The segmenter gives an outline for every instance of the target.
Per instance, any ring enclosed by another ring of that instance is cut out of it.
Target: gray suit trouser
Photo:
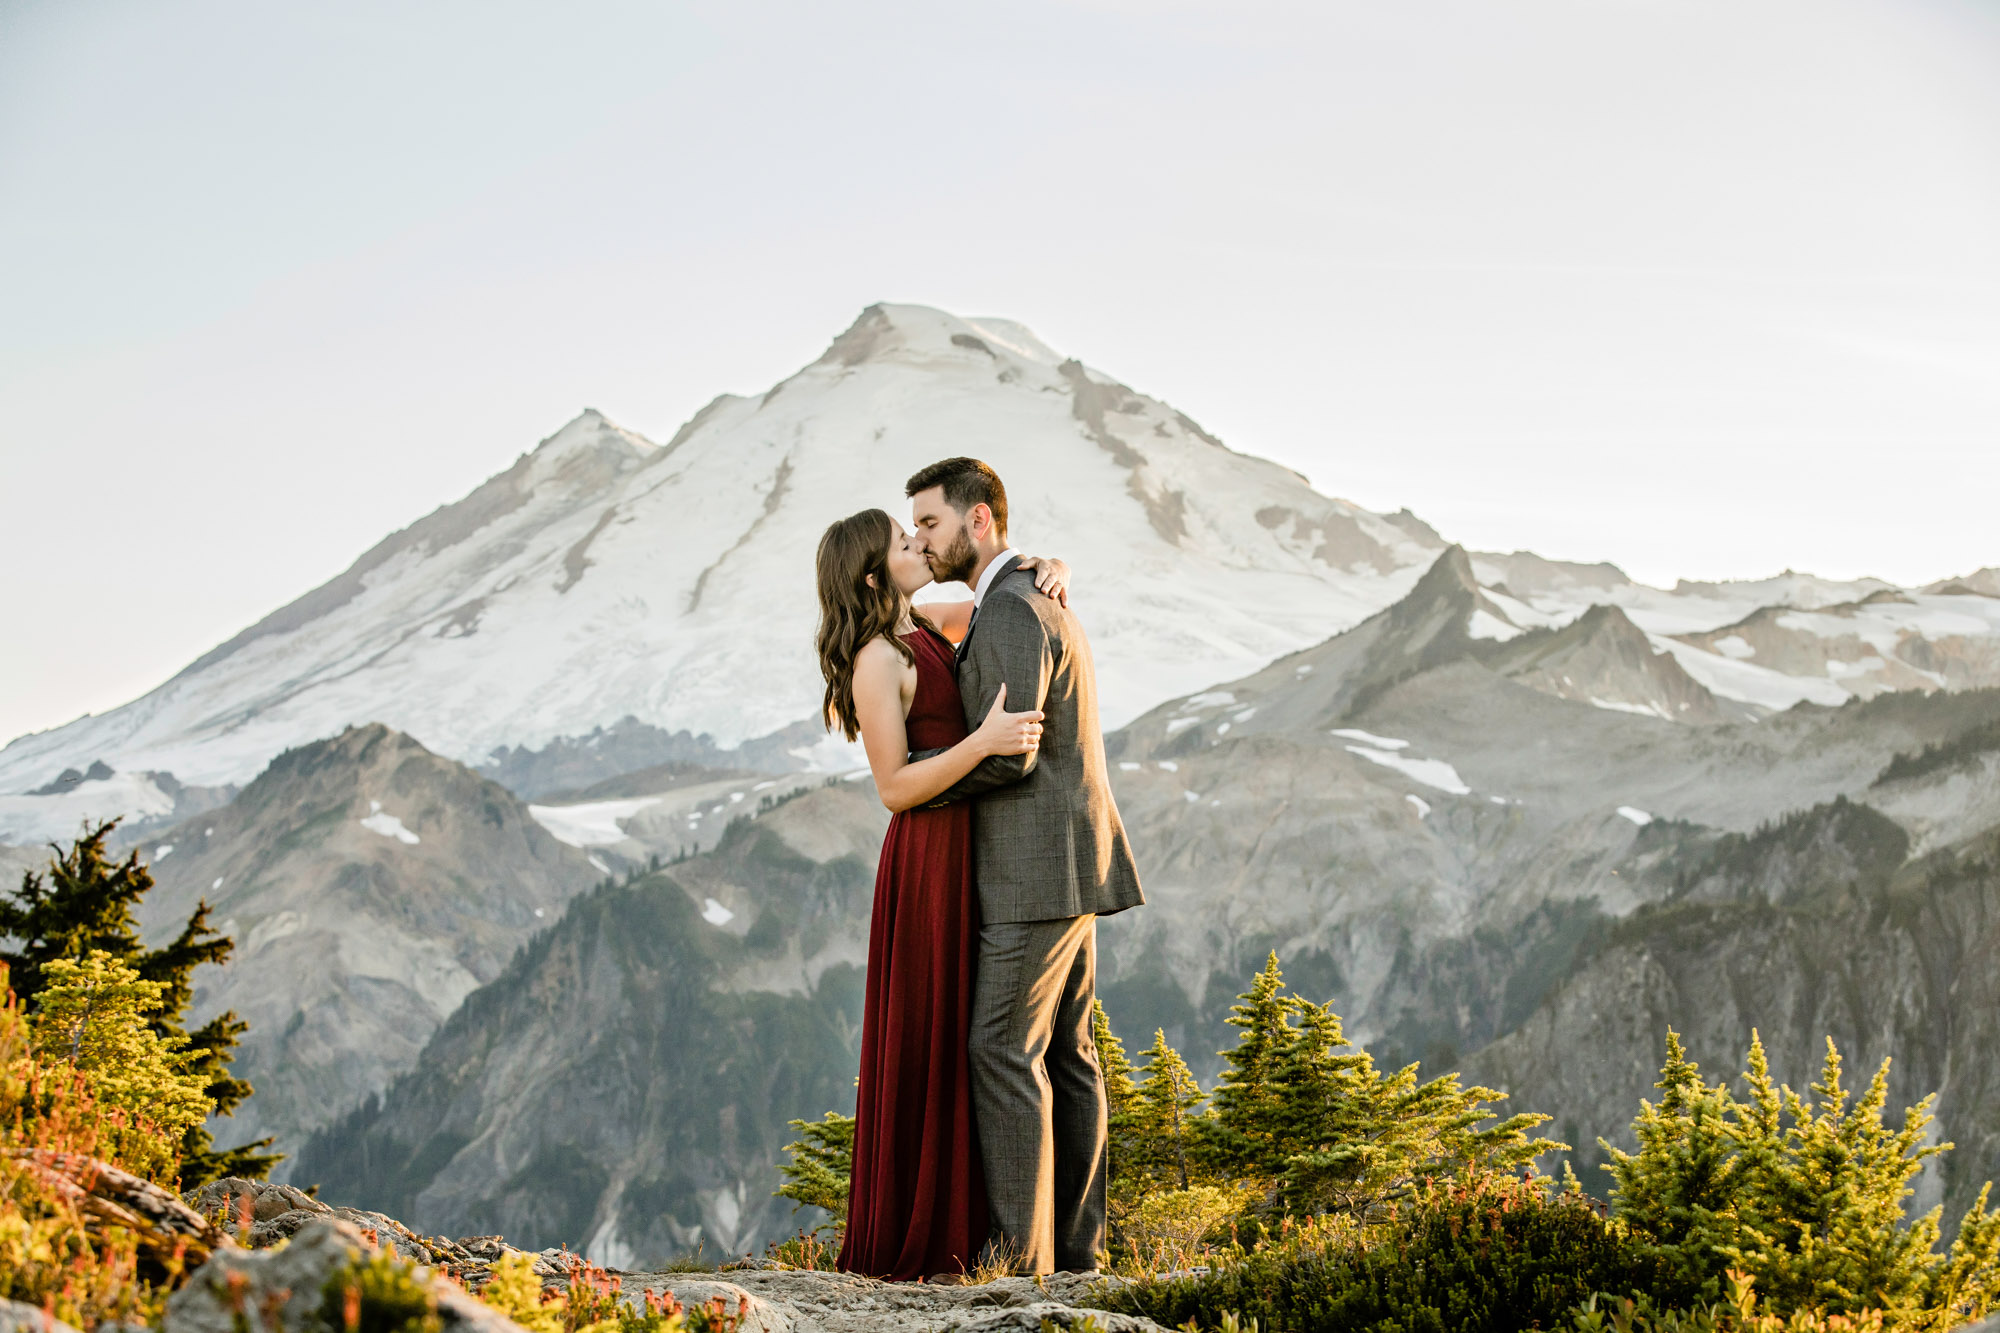
[[[1067,919],[982,925],[969,1040],[972,1089],[995,1247],[1004,1247],[1021,1272],[1094,1269],[1106,1242],[1107,1108],[1092,1034],[1095,964],[1095,915]]]

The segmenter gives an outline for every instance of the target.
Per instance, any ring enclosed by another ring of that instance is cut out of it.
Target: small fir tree
[[[1135,1174],[1170,1188],[1187,1190],[1193,1181],[1190,1171],[1191,1153],[1206,1097],[1183,1058],[1166,1042],[1163,1030],[1156,1030],[1155,1042],[1144,1055],[1148,1062],[1135,1093],[1135,1126],[1138,1148]]]
[[[1613,1160],[1604,1168],[1614,1177],[1613,1202],[1628,1225],[1646,1240],[1672,1285],[1675,1301],[1719,1299],[1720,1277],[1729,1264],[1725,1249],[1736,1237],[1733,1212],[1741,1167],[1732,1119],[1740,1111],[1724,1086],[1708,1086],[1686,1053],[1677,1032],[1668,1029],[1665,1063],[1655,1087],[1663,1093],[1657,1105],[1645,1099],[1632,1127],[1640,1150],[1635,1154],[1605,1145]],[[1774,1142],[1778,1131],[1776,1094],[1772,1091],[1768,1104],[1758,1099],[1758,1124],[1768,1111],[1767,1142]]]
[[[1223,1052],[1227,1065],[1215,1097],[1216,1113],[1201,1124],[1202,1160],[1218,1175],[1260,1186],[1263,1213],[1305,1215],[1340,1213],[1367,1219],[1418,1181],[1529,1167],[1536,1157],[1564,1146],[1529,1136],[1549,1116],[1524,1114],[1489,1124],[1503,1095],[1489,1088],[1461,1088],[1456,1074],[1419,1083],[1416,1064],[1386,1075],[1346,1039],[1340,1017],[1330,1006],[1282,995],[1282,973],[1274,952],[1228,1020],[1242,1032],[1235,1050]]]
[[[1114,1032],[1100,1000],[1092,999],[1092,1036],[1107,1102],[1107,1194],[1114,1225],[1125,1209],[1133,1181],[1131,1163],[1138,1145],[1138,1092],[1134,1077],[1134,1068],[1122,1044]]]
[[[1240,1032],[1235,1048],[1220,1053],[1226,1061],[1212,1099],[1216,1114],[1203,1128],[1202,1156],[1229,1174],[1254,1166],[1259,1174],[1276,1174],[1271,1150],[1280,1100],[1277,1085],[1278,1066],[1293,1039],[1290,998],[1281,994],[1284,984],[1277,954],[1273,951],[1226,1021]]]
[[[223,963],[233,954],[233,941],[212,928],[207,904],[201,901],[175,938],[157,950],[144,948],[134,910],[155,882],[135,850],[120,862],[109,854],[105,845],[118,820],[89,825],[67,851],[58,847],[46,873],[26,872],[13,902],[0,896],[0,937],[18,942],[11,951],[0,950],[0,963],[9,964],[17,997],[30,1009],[36,1008],[51,965],[61,960],[78,961],[97,951],[124,964],[159,990],[145,1018],[155,1035],[187,1054],[187,1071],[201,1076],[212,1114],[229,1115],[254,1089],[230,1073],[230,1059],[247,1026],[232,1011],[220,1014],[190,1034],[183,1025],[192,996],[192,974],[197,965]],[[204,1119],[186,1127],[181,1144],[180,1182],[188,1189],[226,1175],[262,1179],[283,1156],[259,1151],[272,1143],[269,1138],[217,1153]]]
[[[115,1114],[118,1123],[105,1126],[121,1157],[144,1175],[170,1176],[179,1162],[182,1137],[210,1113],[202,1075],[191,1071],[185,1036],[161,1037],[148,1022],[160,1002],[161,984],[142,979],[136,970],[101,950],[92,950],[82,960],[50,959],[41,970],[42,989],[31,1023],[33,1057],[44,1067],[66,1067],[82,1075],[96,1107]]]
[[[792,1120],[787,1123],[800,1132],[800,1138],[784,1147],[791,1160],[779,1165],[784,1182],[773,1196],[792,1198],[797,1206],[816,1206],[831,1215],[835,1228],[844,1227],[849,1204],[856,1118],[829,1111],[821,1121]]]
[[[1566,1146],[1529,1136],[1549,1116],[1525,1112],[1497,1122],[1492,1106],[1505,1095],[1483,1087],[1462,1088],[1455,1073],[1420,1083],[1417,1063],[1385,1075],[1367,1053],[1347,1043],[1339,1016],[1328,1006],[1294,998],[1292,1006],[1299,1023],[1277,1069],[1279,1095],[1274,1150],[1283,1156],[1278,1182],[1284,1207],[1299,1214],[1342,1213],[1365,1219],[1421,1181],[1528,1169],[1539,1155]]]
[[[2000,1297],[2000,1212],[1988,1210],[1989,1185],[1967,1214],[1949,1251],[1938,1253],[1941,1209],[1910,1221],[1902,1210],[1923,1162],[1953,1146],[1928,1143],[1931,1098],[1905,1111],[1900,1128],[1885,1124],[1888,1064],[1885,1060],[1859,1100],[1851,1103],[1832,1041],[1810,1101],[1771,1080],[1764,1050],[1756,1034],[1746,1058],[1747,1103],[1736,1100],[1724,1086],[1708,1087],[1670,1033],[1660,1107],[1642,1104],[1637,1155],[1613,1151],[1614,1205],[1622,1223],[1654,1246],[1683,1284],[1673,1298],[1714,1300],[1731,1269],[1746,1274],[1774,1310],[1850,1315],[1878,1309],[1887,1328],[1942,1329],[1978,1318]]]

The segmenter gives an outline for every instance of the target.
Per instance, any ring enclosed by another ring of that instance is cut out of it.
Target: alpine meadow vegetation
[[[8,966],[15,995],[31,1014],[42,1007],[41,992],[60,975],[79,985],[78,976],[63,970],[72,965],[114,987],[145,986],[148,998],[135,1009],[158,1042],[157,1052],[175,1063],[175,1073],[197,1079],[208,1108],[199,1118],[175,1118],[179,1139],[171,1151],[182,1188],[194,1188],[226,1175],[263,1180],[282,1155],[268,1153],[269,1138],[218,1152],[207,1128],[208,1115],[229,1115],[254,1089],[230,1073],[229,1062],[246,1027],[234,1012],[221,1013],[192,1032],[185,1028],[196,966],[226,963],[235,943],[210,926],[208,904],[200,902],[175,937],[156,950],[143,947],[134,908],[154,886],[152,875],[135,850],[120,862],[105,845],[120,820],[89,824],[67,850],[58,847],[45,872],[28,871],[12,899],[0,894],[0,939],[12,944],[0,950],[0,963]],[[109,969],[121,969],[133,979],[111,982]]]
[[[1754,1033],[1738,1096],[1705,1080],[1670,1030],[1655,1101],[1642,1101],[1632,1127],[1637,1151],[1611,1150],[1609,1202],[1590,1196],[1564,1163],[1560,1179],[1540,1172],[1537,1160],[1570,1147],[1535,1135],[1548,1116],[1498,1112],[1504,1094],[1446,1075],[1424,1079],[1415,1064],[1387,1071],[1347,1039],[1334,1009],[1288,993],[1274,953],[1230,1013],[1237,1037],[1215,1087],[1204,1091],[1161,1031],[1135,1060],[1099,1004],[1092,1025],[1108,1106],[1110,1268],[1128,1283],[1103,1291],[1101,1304],[1179,1329],[1300,1333],[1364,1327],[1374,1333],[1510,1333],[1528,1327],[1590,1333],[1939,1333],[1980,1317],[2000,1303],[2000,1215],[1983,1191],[1944,1248],[1940,1212],[1906,1215],[1915,1175],[1952,1145],[1933,1141],[1929,1098],[1888,1122],[1886,1061],[1857,1099],[1847,1091],[1832,1041],[1818,1081],[1803,1095],[1774,1082]],[[773,1250],[773,1258],[821,1268],[838,1247],[854,1121],[832,1112],[819,1122],[799,1121],[779,1194],[826,1210],[832,1221]]]
[[[228,1013],[191,1032],[185,1027],[194,967],[229,958],[233,943],[210,927],[204,904],[161,949],[145,949],[133,909],[154,882],[136,853],[117,861],[105,849],[115,821],[89,827],[66,849],[58,848],[45,873],[28,872],[14,897],[0,897],[0,1049],[0,1297],[30,1303],[79,1328],[110,1319],[144,1323],[156,1318],[165,1296],[198,1258],[184,1243],[91,1204],[60,1168],[79,1160],[174,1189],[191,1188],[226,1174],[262,1177],[279,1158],[255,1143],[218,1153],[205,1127],[211,1115],[227,1113],[252,1090],[229,1073],[228,1060],[245,1025]]]

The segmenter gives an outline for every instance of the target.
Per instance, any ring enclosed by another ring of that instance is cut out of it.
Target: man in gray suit
[[[976,726],[1005,683],[1009,707],[1045,713],[1039,751],[987,759],[938,800],[978,799],[974,825],[975,872],[981,908],[980,946],[969,1042],[974,1107],[990,1203],[993,1246],[1023,1272],[1090,1271],[1105,1248],[1106,1106],[1091,1028],[1095,983],[1096,919],[1144,902],[1130,848],[1109,787],[1090,644],[1065,604],[1041,595],[1007,543],[1007,501],[999,476],[977,459],[953,458],[926,467],[907,482],[915,532],[938,580],[966,582],[976,592],[972,622],[958,653],[960,689],[969,724]]]

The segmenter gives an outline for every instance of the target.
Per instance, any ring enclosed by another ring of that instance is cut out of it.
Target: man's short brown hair
[[[992,515],[996,534],[1002,541],[1006,540],[1008,529],[1008,514],[1005,488],[997,473],[983,461],[967,457],[955,457],[931,464],[911,476],[906,483],[905,494],[909,498],[934,487],[942,487],[945,501],[962,516],[979,504],[987,505]]]

